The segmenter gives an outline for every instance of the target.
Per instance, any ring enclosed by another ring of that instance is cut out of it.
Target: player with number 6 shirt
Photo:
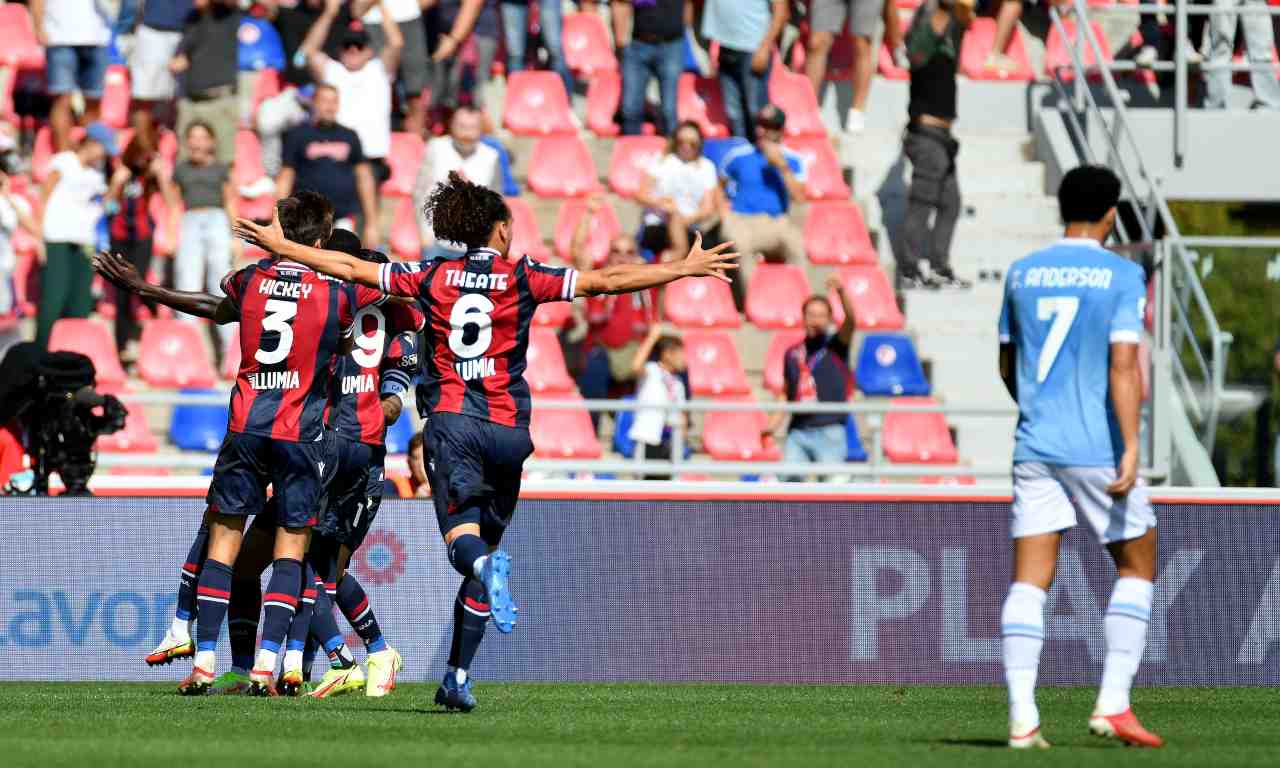
[[[699,237],[684,260],[662,264],[620,264],[593,271],[548,266],[510,252],[513,225],[510,211],[501,196],[454,174],[433,190],[423,210],[439,238],[466,245],[466,255],[458,260],[373,265],[342,253],[310,247],[286,237],[278,220],[267,227],[239,218],[234,231],[244,240],[334,277],[416,300],[427,318],[424,332],[422,381],[418,398],[423,417],[429,417],[424,437],[436,512],[451,564],[464,577],[454,609],[454,632],[448,670],[435,698],[438,704],[468,712],[476,705],[467,673],[490,616],[501,633],[513,630],[518,613],[509,586],[511,559],[498,545],[517,505],[523,463],[533,450],[528,430],[531,405],[529,388],[523,377],[532,318],[538,304],[595,295],[628,293],[656,287],[690,276],[709,276],[728,281],[727,271],[738,267],[729,242],[704,251]]]

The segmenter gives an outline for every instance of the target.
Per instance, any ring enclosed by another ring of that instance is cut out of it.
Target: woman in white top
[[[684,121],[672,133],[667,152],[648,170],[635,199],[646,208],[641,243],[642,247],[656,254],[687,252],[692,231],[702,232],[704,242],[719,242],[720,187],[715,167],[702,153],[703,135],[697,124],[691,121]]]
[[[102,167],[107,157],[118,154],[114,131],[104,124],[95,122],[87,126],[85,137],[76,149],[55,154],[50,161],[50,171],[41,189],[42,230],[45,243],[45,259],[40,281],[41,293],[38,306],[36,343],[46,349],[50,332],[56,320],[66,317],[81,318],[88,317],[93,307],[91,288],[93,272],[90,262],[97,238],[97,225],[103,214],[103,194],[108,190]]]

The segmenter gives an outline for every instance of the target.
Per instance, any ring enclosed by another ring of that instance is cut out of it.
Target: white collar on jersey
[[[1062,237],[1057,241],[1056,245],[1082,246],[1105,250],[1101,243],[1091,238],[1067,237]]]
[[[481,247],[468,250],[466,255],[468,259],[483,261],[495,259],[500,256],[499,252],[493,249],[485,247]]]

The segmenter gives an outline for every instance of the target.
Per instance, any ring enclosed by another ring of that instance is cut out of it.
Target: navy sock
[[[490,613],[486,594],[483,584],[475,578],[465,579],[460,587],[454,608],[454,626],[448,662],[450,667],[468,670],[482,640]]]
[[[199,580],[196,593],[198,604],[196,640],[198,651],[215,651],[222,624],[227,614],[232,578],[232,570],[231,566],[212,559],[206,559]]]
[[[201,570],[207,554],[207,546],[209,535],[209,528],[207,524],[202,524],[197,532],[180,573],[181,579],[177,595],[177,603],[175,615],[179,620],[190,621],[195,615],[197,608],[196,592]]]
[[[319,646],[313,634],[308,634],[303,653],[303,664],[302,671],[304,682],[311,682],[313,662]]]
[[[252,669],[257,641],[257,633],[261,611],[262,595],[259,578],[233,580],[231,588],[231,600],[228,612],[228,621],[233,667],[245,670]]]
[[[274,561],[271,576],[263,598],[264,614],[260,649],[278,654],[288,634],[291,619],[296,611],[302,590],[302,562],[292,559],[282,558]]]
[[[448,551],[450,562],[457,571],[465,578],[478,577],[479,574],[472,573],[475,560],[488,554],[489,546],[478,536],[470,534],[463,534],[455,539],[449,546]]]
[[[331,668],[344,669],[354,666],[354,658],[346,645],[333,614],[333,593],[329,589],[329,585],[318,582],[320,589],[311,624],[311,637],[322,645],[328,655]]]
[[[368,652],[372,653],[384,650],[386,645],[366,593],[353,574],[347,572],[337,584],[336,602],[343,614],[364,642]]]
[[[314,569],[308,562],[303,564],[303,585],[297,610],[292,619],[288,634],[287,650],[305,651],[306,643],[317,598],[317,581]]]

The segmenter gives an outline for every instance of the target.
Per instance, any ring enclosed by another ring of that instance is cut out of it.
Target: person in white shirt
[[[685,412],[670,407],[682,405],[686,399],[686,388],[682,376],[686,370],[685,350],[682,340],[675,336],[664,335],[660,325],[655,324],[644,341],[637,350],[634,360],[634,368],[639,380],[636,397],[637,403],[643,406],[636,411],[628,437],[636,443],[637,456],[646,460],[671,460],[673,430],[686,431],[687,421]],[[663,475],[648,475],[644,479],[664,479]]]
[[[31,205],[22,197],[12,193],[9,176],[4,170],[0,170],[0,357],[14,343],[20,340],[17,321],[18,309],[13,274],[17,266],[17,257],[12,238],[20,226],[36,239],[37,258],[44,262],[43,243],[39,241],[40,229],[32,217]],[[0,140],[0,150],[4,141]]]
[[[718,232],[721,191],[715,166],[702,154],[703,135],[696,122],[687,121],[680,124],[672,134],[667,152],[655,162],[643,179],[635,200],[645,207],[641,246],[655,254],[687,252],[693,232],[700,231],[707,242],[720,242]]]
[[[399,59],[398,80],[404,91],[404,102],[407,113],[404,120],[404,131],[421,135],[425,127],[425,108],[420,97],[429,84],[431,64],[427,43],[426,30],[422,17],[423,6],[429,7],[434,0],[385,0],[380,4],[375,0],[355,0],[352,11],[366,26],[374,50],[381,53],[388,42],[383,32],[383,7],[387,10],[399,29],[403,43]]]
[[[483,116],[477,108],[463,105],[451,117],[448,136],[433,138],[428,142],[415,185],[414,199],[420,209],[437,184],[446,182],[451,172],[456,171],[470,182],[486,187],[502,194],[500,158],[496,149],[482,142]],[[424,217],[419,217],[419,226],[424,249],[433,250],[437,245],[445,250],[458,251],[465,250],[462,246],[444,242],[437,244],[432,227]]]
[[[50,125],[56,150],[61,151],[69,148],[71,128],[75,121],[71,101],[72,94],[78,90],[85,100],[84,121],[91,122],[97,118],[108,63],[107,46],[110,36],[110,22],[101,3],[96,0],[30,0],[29,4],[37,42],[45,47],[47,92],[54,97],[50,112]]]

